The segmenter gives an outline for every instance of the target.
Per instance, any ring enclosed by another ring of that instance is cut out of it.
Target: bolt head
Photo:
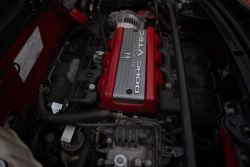
[[[133,118],[138,118],[138,116],[136,115],[134,115]]]
[[[110,138],[107,138],[107,143],[109,144],[113,142],[112,138],[108,137]]]
[[[90,91],[94,91],[95,89],[95,84],[89,84],[88,90]]]
[[[239,124],[237,120],[238,119],[232,118],[230,121],[231,125],[236,126]]]
[[[134,165],[141,165],[142,164],[142,160],[140,158],[136,158],[134,163],[136,164]]]
[[[98,61],[102,61],[104,58],[104,52],[100,51],[96,51],[94,55],[94,59],[96,59]]]
[[[152,161],[148,159],[148,160],[145,161],[145,167],[150,167],[152,165]]]
[[[118,159],[117,157],[117,162],[119,163],[123,163],[123,158],[119,157]]]
[[[165,84],[165,85],[168,90],[172,90],[173,88],[173,87],[172,83],[168,82]]]
[[[127,89],[126,92],[128,94],[132,94],[132,90],[131,89]]]

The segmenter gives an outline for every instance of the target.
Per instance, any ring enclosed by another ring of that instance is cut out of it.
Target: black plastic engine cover
[[[159,99],[158,110],[162,111],[160,110],[171,112],[179,112],[180,110],[179,96],[178,92],[177,81],[177,74],[175,60],[174,50],[172,46],[172,39],[170,38],[165,38],[164,36],[163,41],[163,46],[158,50],[162,53],[163,62],[162,66],[159,68],[163,74],[164,84],[163,88],[161,89],[160,90],[159,95]],[[168,90],[165,86],[165,82],[166,84],[168,82],[172,84],[172,90]]]
[[[103,69],[101,65],[99,65],[93,64],[93,57],[94,51],[99,51],[103,50],[103,44],[102,46],[103,41],[101,37],[91,37],[88,41],[88,48],[85,53],[84,53],[77,73],[72,87],[68,98],[69,103],[73,103],[74,104],[78,103],[90,105],[90,104],[94,104],[96,101],[97,95],[97,91],[89,91],[88,88],[89,84],[96,84],[97,81],[102,74],[103,73]]]
[[[217,122],[217,118],[221,112],[219,100],[217,95],[213,91],[215,85],[212,73],[208,69],[210,65],[208,59],[206,51],[204,47],[191,40],[186,40],[189,42],[183,42],[182,45],[184,60],[187,84],[191,107],[193,124],[195,126],[209,126],[213,125],[216,126]],[[178,112],[180,111],[180,107],[178,90],[177,83],[177,74],[175,60],[174,50],[172,44],[172,39],[164,37],[163,40],[163,47],[159,50],[163,57],[164,62],[160,69],[164,76],[164,83],[169,82],[173,85],[173,89],[169,90],[165,87],[159,91],[159,111]]]
[[[54,102],[62,104],[68,99],[68,103],[75,103],[92,104],[96,101],[97,93],[96,91],[90,93],[87,89],[87,86],[91,83],[95,84],[95,83],[102,73],[102,66],[93,66],[92,61],[92,56],[96,50],[103,50],[103,41],[101,37],[90,36],[87,40],[82,38],[78,38],[70,42],[66,45],[62,51],[61,56],[56,60],[55,64],[52,69],[48,79],[49,83],[48,86],[52,92],[45,96],[46,102]],[[74,74],[69,74],[70,70],[72,72],[71,68],[71,64],[72,64],[74,60],[81,61],[74,70]],[[58,59],[60,62],[59,64]]]

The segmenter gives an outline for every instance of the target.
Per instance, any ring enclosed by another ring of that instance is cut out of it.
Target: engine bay
[[[225,154],[225,138],[222,121],[232,114],[236,114],[234,106],[240,108],[247,105],[249,96],[238,68],[236,64],[229,54],[225,42],[220,35],[216,27],[204,10],[194,1],[151,1],[143,0],[135,1],[83,0],[77,1],[64,0],[51,2],[46,15],[42,19],[41,23],[46,22],[46,26],[58,24],[56,29],[52,31],[46,44],[43,34],[44,29],[38,26],[27,38],[27,45],[40,48],[36,56],[37,61],[41,58],[43,51],[49,46],[48,41],[54,42],[53,33],[64,36],[53,45],[48,58],[40,67],[34,62],[34,67],[27,68],[29,59],[22,60],[20,55],[25,46],[20,47],[20,51],[15,59],[13,71],[19,70],[21,83],[35,82],[36,86],[29,87],[35,92],[28,104],[19,103],[27,107],[24,116],[16,109],[11,109],[8,115],[3,116],[3,127],[17,131],[20,137],[29,148],[35,158],[42,166],[51,167],[186,167],[200,166],[205,167],[228,166]],[[37,65],[37,69],[45,68],[43,72],[34,72],[32,82],[31,73]],[[5,106],[11,97],[6,91],[6,95],[2,94],[6,102]],[[247,135],[248,129],[240,131],[245,134],[245,138],[249,139]],[[229,119],[230,125],[237,124],[234,119]],[[34,44],[36,32],[40,38]],[[11,167],[11,162],[3,161]],[[45,20],[59,17],[54,20]],[[24,69],[30,72],[25,74]],[[27,92],[23,91],[24,98]]]

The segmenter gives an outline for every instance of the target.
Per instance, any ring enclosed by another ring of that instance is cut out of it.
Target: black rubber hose
[[[106,53],[108,50],[108,49],[107,45],[104,31],[103,26],[101,21],[100,8],[102,1],[103,0],[100,0],[97,7],[98,17],[101,31],[102,35],[105,48]]]
[[[77,122],[76,125],[82,127],[113,127],[116,125],[112,123],[99,123],[93,124],[83,123]]]
[[[36,132],[32,141],[32,145],[31,147],[33,155],[36,160],[40,162],[39,151],[39,145],[42,135],[42,131],[50,124],[45,122],[44,122],[40,124],[39,123],[38,129],[37,127]]]
[[[170,145],[175,146],[174,142],[173,141],[169,139],[164,136],[162,136],[162,139],[169,144],[172,144]]]
[[[160,33],[161,31],[159,20],[159,13],[158,4],[155,0],[155,9],[156,21],[156,25],[157,33]]]
[[[89,30],[89,31],[88,32],[93,36],[94,36],[96,35],[91,32],[93,31],[90,31],[87,26],[85,25],[81,25],[79,26],[78,26],[72,30],[68,36],[63,40],[64,43],[69,40],[77,33],[80,31],[87,30]]]
[[[168,33],[172,32],[171,31],[171,24],[168,22],[167,21],[164,16],[160,13],[158,13],[159,21],[163,24],[164,28],[164,30]],[[151,11],[156,15],[157,14],[155,9],[155,5],[153,3],[149,3],[148,6]]]
[[[177,72],[178,86],[180,100],[181,120],[182,120],[183,134],[182,139],[183,137],[184,151],[184,166],[189,167],[196,167],[196,161],[194,145],[193,131],[192,127],[191,116],[191,112],[189,102],[189,98],[187,88],[186,78],[182,53],[182,48],[180,43],[178,29],[176,21],[175,10],[175,1],[173,0],[167,0],[167,4],[169,11],[172,29],[173,44],[176,57]]]
[[[109,110],[93,111],[86,111],[78,113],[60,113],[54,114],[47,111],[45,107],[45,101],[43,96],[44,90],[43,86],[39,88],[39,93],[37,103],[37,108],[40,118],[47,122],[60,123],[72,123],[84,121],[98,120],[101,119],[107,119],[112,117],[112,115]]]
[[[92,151],[93,147],[96,147],[96,142],[91,140],[89,141],[88,141],[83,144],[81,152],[80,151],[79,159],[78,159],[76,167],[85,167],[86,165],[86,163],[89,157],[89,155]]]

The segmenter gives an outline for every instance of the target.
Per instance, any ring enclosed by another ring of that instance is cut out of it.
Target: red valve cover
[[[155,33],[154,28],[150,27],[145,31],[146,33],[145,38],[146,36],[146,47],[145,52],[146,59],[145,66],[146,64],[145,73],[145,82],[140,82],[140,87],[145,88],[144,93],[144,98],[142,102],[138,104],[132,101],[124,102],[117,102],[113,97],[119,63],[119,59],[123,59],[120,57],[123,38],[124,38],[124,33],[125,29],[122,27],[117,28],[115,36],[110,40],[108,46],[112,53],[106,52],[105,57],[103,64],[104,69],[104,73],[99,80],[97,90],[100,94],[101,100],[100,104],[102,108],[122,111],[142,113],[153,113],[157,111],[157,89],[161,88],[163,84],[163,78],[162,74],[158,68],[162,62],[162,58],[160,52],[156,49],[161,46],[161,42],[159,36]],[[136,82],[136,78],[131,78],[135,80],[133,81]],[[140,42],[138,46],[139,49]]]

